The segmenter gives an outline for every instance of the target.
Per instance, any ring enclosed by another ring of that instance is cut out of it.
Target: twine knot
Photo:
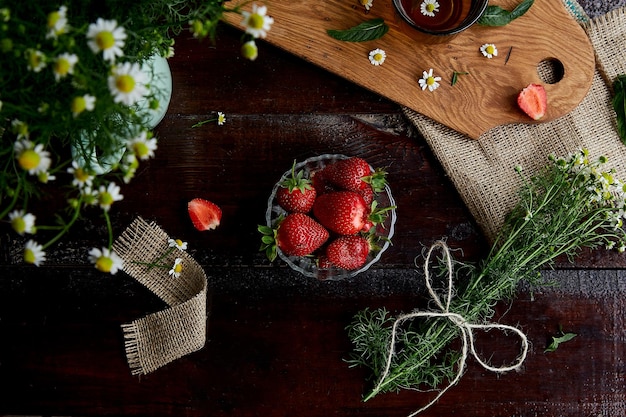
[[[393,325],[390,344],[385,369],[374,390],[380,389],[384,380],[389,374],[399,327],[404,321],[416,318],[448,318],[460,331],[462,344],[461,349],[461,356],[458,362],[458,370],[454,379],[444,388],[428,404],[408,416],[412,417],[427,409],[439,400],[444,393],[458,382],[463,374],[469,350],[477,362],[485,369],[492,372],[501,373],[513,370],[519,369],[527,356],[528,350],[528,341],[526,336],[520,329],[507,325],[490,323],[484,324],[474,324],[469,322],[461,315],[450,311],[450,305],[453,289],[453,268],[451,255],[447,244],[442,241],[437,241],[429,248],[424,264],[425,283],[431,297],[441,311],[418,311],[397,317]],[[515,332],[519,337],[521,342],[521,352],[516,361],[507,366],[493,367],[480,358],[475,349],[473,329],[489,330],[496,329]],[[432,287],[429,268],[430,257],[433,251],[439,248],[443,251],[448,273],[448,281],[447,296],[444,304]]]

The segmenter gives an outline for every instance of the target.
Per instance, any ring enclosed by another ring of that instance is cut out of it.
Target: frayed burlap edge
[[[124,260],[124,271],[168,304],[168,308],[122,325],[127,361],[133,375],[141,375],[149,373],[179,358],[202,348],[206,340],[207,302],[207,280],[205,272],[189,254],[177,250],[171,251],[168,245],[168,235],[154,223],[149,223],[138,217],[120,236],[116,241],[113,249]],[[183,269],[179,278],[170,276],[167,268],[150,267],[145,264],[156,260],[165,265],[173,265],[176,258],[182,258]]]
[[[597,67],[589,93],[571,113],[556,120],[536,125],[516,124],[496,127],[485,133],[477,140],[471,139],[408,108],[402,110],[423,136],[440,162],[487,238],[493,242],[507,215],[517,202],[521,180],[514,170],[515,166],[520,165],[527,176],[535,174],[547,164],[549,155],[565,156],[582,148],[588,149],[592,157],[603,155],[609,158],[609,166],[617,170],[619,178],[626,179],[626,150],[617,133],[615,114],[612,108],[612,82],[616,75],[626,73],[626,8],[621,8],[595,19],[582,23],[596,51]]]

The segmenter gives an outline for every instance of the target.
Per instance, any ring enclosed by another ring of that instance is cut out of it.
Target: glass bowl
[[[424,33],[435,35],[452,35],[460,32],[468,28],[478,21],[485,11],[488,5],[488,0],[436,0],[438,7],[437,12],[431,13],[422,11],[422,4],[433,3],[433,1],[415,0],[393,0],[394,6],[402,18],[412,27]]]
[[[285,255],[281,250],[277,249],[278,256],[293,269],[308,277],[316,278],[322,280],[338,280],[353,277],[369,268],[379,260],[385,250],[390,246],[396,220],[396,211],[393,207],[389,212],[384,223],[376,227],[375,233],[382,238],[379,245],[381,250],[370,252],[366,262],[361,268],[353,270],[347,270],[335,267],[329,268],[318,268],[315,257],[311,256],[302,257]],[[326,154],[310,158],[296,164],[295,171],[304,170],[304,178],[310,178],[311,174],[336,161],[350,157],[338,154]],[[277,202],[276,194],[282,182],[291,175],[291,169],[288,169],[274,186],[268,201],[268,205],[266,213],[266,226],[274,227],[279,217],[288,214]],[[396,206],[389,185],[386,185],[384,190],[377,195],[376,199],[379,208]]]

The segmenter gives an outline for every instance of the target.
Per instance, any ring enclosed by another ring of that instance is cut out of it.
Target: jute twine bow
[[[527,356],[528,350],[528,341],[526,335],[516,327],[500,324],[471,324],[461,315],[449,311],[453,288],[453,270],[452,261],[449,249],[445,242],[437,241],[430,248],[425,259],[424,268],[426,286],[431,297],[441,311],[414,312],[397,317],[392,328],[391,340],[385,369],[373,391],[379,390],[389,373],[394,353],[396,340],[399,326],[405,321],[416,318],[447,318],[458,327],[461,333],[462,346],[461,351],[462,355],[459,360],[457,374],[451,382],[437,394],[435,398],[423,407],[408,416],[412,417],[427,409],[439,400],[444,393],[458,382],[462,376],[468,355],[468,348],[472,355],[484,369],[498,373],[519,369]],[[475,350],[473,329],[480,329],[484,330],[499,329],[505,331],[509,330],[518,334],[522,345],[520,355],[512,365],[499,367],[493,367],[482,360]],[[432,252],[438,248],[442,249],[448,269],[448,286],[445,306],[432,287],[429,269],[429,263]]]

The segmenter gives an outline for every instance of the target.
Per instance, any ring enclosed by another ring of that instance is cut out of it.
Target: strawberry
[[[295,172],[296,161],[294,161],[290,177],[286,178],[281,184],[279,189],[277,190],[276,197],[279,205],[288,212],[297,212],[306,213],[310,211],[315,200],[317,192],[312,186],[310,180],[303,177],[305,172],[301,171]]]
[[[222,215],[222,211],[216,204],[201,198],[196,198],[188,202],[188,214],[195,228],[200,231],[203,231],[215,229],[220,223]]]
[[[371,185],[368,184],[367,186],[358,191],[358,192],[363,198],[366,204],[366,205],[370,206],[373,202],[375,199],[375,193]]]
[[[313,209],[313,214],[323,226],[332,231],[341,235],[351,235],[360,231],[364,226],[370,212],[369,208],[366,204],[361,195],[352,191],[337,191],[320,195],[316,200]]]
[[[329,236],[328,231],[311,217],[303,213],[291,213],[280,221],[276,229],[273,229],[267,226],[259,226],[258,230],[263,234],[261,250],[265,251],[271,262],[276,258],[276,248],[280,249],[286,256],[306,256],[311,254],[325,243]]]
[[[385,177],[386,171],[379,169],[373,171],[367,162],[361,158],[355,157],[337,161],[325,168],[325,175],[328,181],[336,187],[343,190],[354,191],[359,191],[371,185],[375,192],[381,191],[386,183]]]
[[[331,242],[327,247],[325,253],[328,261],[332,264],[338,267],[349,270],[353,270],[363,266],[366,262],[371,249],[370,241],[366,238],[360,235],[353,235],[349,236],[341,236]]]
[[[332,191],[336,191],[326,178],[326,173],[325,169],[319,169],[321,170],[314,171],[310,174],[311,182],[313,187],[316,191],[317,195],[320,195]]]
[[[547,95],[543,86],[538,84],[533,84],[531,83],[518,94],[517,103],[521,110],[523,111],[534,120],[540,120],[545,114],[547,110]]]

